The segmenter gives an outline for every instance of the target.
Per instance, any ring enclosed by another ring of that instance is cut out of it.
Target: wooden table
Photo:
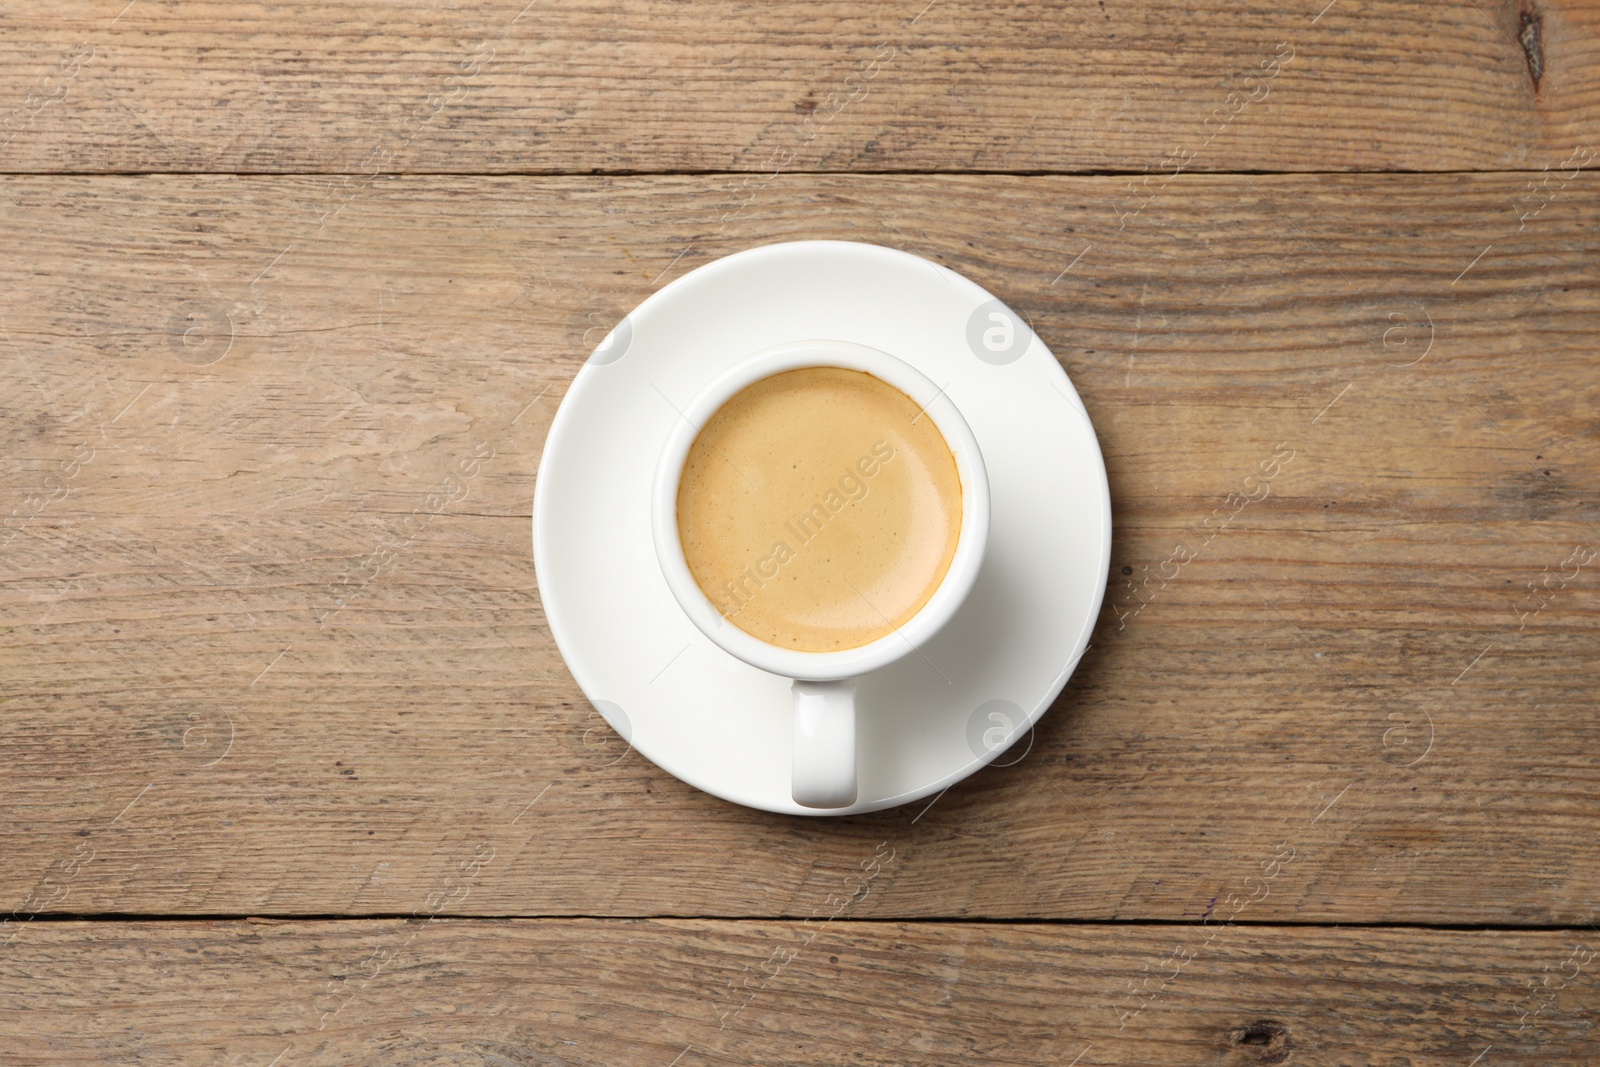
[[[1540,1065],[1600,1061],[1600,849],[1600,572],[1600,180],[1600,7],[1577,0],[820,3],[655,0],[337,4],[99,0],[47,5],[0,6],[0,440],[0,900],[0,1062],[186,1064],[1076,1064]],[[550,640],[529,549],[536,464],[553,414],[587,352],[626,309],[686,270],[753,244],[807,237],[873,240],[947,263],[1025,312],[1080,388],[1107,454],[1116,522],[1111,583],[1092,650],[1019,759],[914,806],[856,818],[808,821],[739,809],[691,789],[631,752],[583,699]]]

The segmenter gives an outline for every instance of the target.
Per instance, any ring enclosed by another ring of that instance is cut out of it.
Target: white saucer
[[[1095,432],[1066,373],[1024,321],[976,284],[919,256],[867,243],[808,241],[758,247],[705,265],[654,293],[614,328],[576,377],[556,415],[540,463],[533,513],[534,554],[542,600],[554,639],[576,681],[605,719],[645,757],[685,782],[729,801],[782,814],[845,814],[886,808],[937,793],[999,757],[1054,701],[1086,646],[1105,591],[1111,544],[1110,491]],[[992,488],[989,550],[975,587],[956,617],[917,653],[861,679],[859,689],[859,799],[852,808],[823,812],[799,807],[790,796],[792,700],[788,681],[745,665],[711,643],[684,615],[666,586],[652,546],[649,507],[653,466],[678,411],[714,376],[752,352],[786,341],[818,336],[853,341],[892,353],[944,386],[979,440]]]

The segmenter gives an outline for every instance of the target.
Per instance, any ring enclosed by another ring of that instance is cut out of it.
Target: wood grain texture
[[[1598,585],[1574,548],[1596,548],[1600,182],[1583,173],[1519,214],[1525,176],[1179,177],[1130,214],[1123,178],[785,176],[749,194],[728,178],[408,178],[346,188],[318,178],[4,178],[0,206],[12,253],[0,259],[0,491],[6,495],[0,565],[0,894],[17,922],[44,913],[409,915],[445,896],[445,913],[489,915],[776,915],[1036,917],[1537,924],[1594,922],[1600,738],[1593,711]],[[1115,508],[1114,577],[1092,651],[1015,766],[986,770],[931,805],[815,822],[744,811],[692,790],[628,751],[580,696],[549,639],[529,552],[529,510],[540,447],[564,387],[611,321],[669,278],[737,248],[804,236],[900,245],[962,271],[1027,313],[1074,378],[1103,437]],[[496,857],[461,896],[458,871],[484,848]],[[878,856],[870,894],[851,882]],[[1283,847],[1297,858],[1260,881]]]
[[[392,172],[792,171],[801,170],[1165,171],[1173,165],[1208,171],[1540,169],[1600,143],[1600,11],[1583,0],[1317,0],[1169,5],[1143,0],[870,3],[629,0],[625,3],[407,0],[380,5],[92,0],[48,7],[15,0],[0,7],[0,168],[7,171]]]
[[[0,957],[0,1017],[6,1018],[8,1062],[266,1065],[357,1063],[389,1065],[788,1064],[1075,1064],[1349,1065],[1585,1063],[1600,1055],[1594,1027],[1596,938],[1560,931],[1522,932],[1165,926],[1073,927],[1017,925],[634,921],[378,921],[55,923],[32,928]]]

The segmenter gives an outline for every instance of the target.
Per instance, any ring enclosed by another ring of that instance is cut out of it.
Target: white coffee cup
[[[657,556],[668,587],[691,621],[716,645],[751,666],[791,679],[795,703],[792,792],[795,802],[809,808],[843,808],[857,801],[855,679],[914,653],[952,618],[974,585],[985,553],[990,517],[989,483],[980,450],[969,426],[942,388],[904,361],[875,348],[844,341],[819,339],[780,344],[744,359],[705,387],[682,412],[665,441],[654,479],[651,506],[652,533]],[[836,367],[868,373],[909,396],[931,419],[955,459],[962,492],[962,514],[956,550],[941,584],[918,612],[891,633],[860,647],[828,652],[808,652],[778,647],[753,636],[726,619],[705,595],[689,570],[680,539],[676,507],[681,476],[693,442],[709,419],[732,397],[759,381],[780,373],[809,367]]]

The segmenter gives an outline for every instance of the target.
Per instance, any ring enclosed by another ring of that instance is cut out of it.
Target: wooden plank
[[[1487,1063],[1502,1065],[1593,1062],[1600,1050],[1594,1027],[1596,950],[1594,933],[1164,926],[1079,927],[1015,925],[665,921],[377,921],[56,923],[35,927],[0,955],[0,1017],[9,1055],[30,1063],[294,1064],[360,1061],[390,1064],[883,1064],[971,1062],[990,1064],[1318,1064]]]
[[[11,251],[0,263],[4,547],[0,547],[0,895],[18,920],[47,913],[411,914],[485,849],[495,860],[450,910],[483,915],[810,915],[877,858],[874,889],[849,915],[1196,919],[1208,913],[1262,921],[1576,923],[1594,921],[1600,741],[1594,718],[1596,575],[1573,549],[1597,545],[1594,373],[1600,183],[1585,173],[1552,188],[1536,216],[1519,207],[1520,175],[1180,178],[1131,213],[1120,178],[784,176],[744,200],[725,178],[413,178],[356,186],[339,202],[318,178],[4,178],[0,195]],[[846,820],[802,821],[737,809],[686,787],[620,746],[571,683],[546,630],[529,555],[529,509],[541,440],[596,331],[670,277],[740,247],[801,236],[865,239],[919,251],[967,273],[1027,313],[1070,371],[1104,437],[1116,515],[1113,583],[1091,653],[1017,765],[987,771],[932,804]],[[1264,498],[1243,479],[1285,453]],[[482,457],[461,498],[442,479]]]
[[[62,8],[8,3],[0,39],[0,168],[7,171],[394,172],[792,171],[796,170],[1171,171],[1460,170],[1556,167],[1578,150],[1599,151],[1600,11],[1582,0],[1411,3],[1406,0],[1257,0],[1187,4],[1180,19],[1154,0],[1043,2],[750,3],[746,0],[545,3],[407,0],[378,5],[152,0],[79,0]]]

